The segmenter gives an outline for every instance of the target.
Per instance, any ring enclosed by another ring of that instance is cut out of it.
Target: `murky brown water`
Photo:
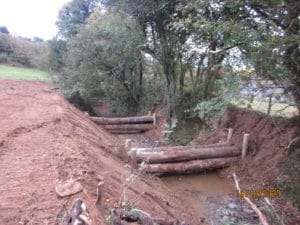
[[[223,178],[219,177],[217,173],[209,173],[197,175],[189,175],[175,176],[163,177],[162,179],[166,186],[170,188],[174,192],[182,196],[185,196],[186,199],[191,205],[194,208],[198,211],[200,215],[208,211],[208,206],[207,202],[215,201],[217,204],[217,201],[222,201],[222,198],[228,196],[236,194],[236,189],[227,181]]]

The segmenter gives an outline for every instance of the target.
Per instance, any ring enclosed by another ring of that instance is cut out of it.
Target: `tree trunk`
[[[234,147],[218,147],[214,148],[193,148],[188,150],[182,151],[184,150],[178,150],[159,152],[137,152],[137,161],[140,162],[144,161],[148,163],[158,163],[177,162],[184,161],[201,159],[216,158],[220,158],[237,156],[241,154],[240,150]]]
[[[298,114],[300,114],[300,92],[298,90],[294,90],[292,93],[294,98],[295,103],[298,110]]]
[[[122,124],[127,124],[144,123],[153,123],[154,121],[154,117],[152,116],[142,116],[138,117],[117,117],[113,118],[99,117],[90,117],[90,119],[94,122],[98,124],[105,125]]]
[[[118,124],[114,125],[106,125],[103,127],[107,130],[138,130],[145,131],[149,130],[153,128],[153,125],[151,124]]]
[[[292,92],[298,111],[298,115],[300,112],[300,65],[299,60],[300,56],[299,43],[300,42],[290,41],[286,45],[287,47],[285,53],[284,62],[286,66],[289,70],[291,74],[290,81],[292,85]],[[287,10],[287,23],[288,25],[284,27],[287,37],[299,36],[300,25],[299,20],[299,15],[300,5],[297,1],[289,0],[284,0],[284,3]]]
[[[172,175],[173,174],[180,174],[197,173],[202,172],[207,170],[211,170],[223,168],[228,166],[235,162],[240,158],[238,157],[232,157],[228,158],[212,159],[198,160],[190,161],[186,162],[174,163],[154,164],[144,165],[140,168],[140,170],[147,173],[158,174]]]

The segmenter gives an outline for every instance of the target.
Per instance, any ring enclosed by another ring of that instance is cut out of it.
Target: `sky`
[[[58,31],[55,24],[59,11],[65,3],[69,2],[71,0],[0,0],[0,26],[6,26],[11,34],[13,35],[31,38],[32,37],[39,37],[45,40],[50,40]]]

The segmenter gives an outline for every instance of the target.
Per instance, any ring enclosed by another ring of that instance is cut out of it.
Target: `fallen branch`
[[[139,209],[132,209],[128,210],[120,209],[114,209],[112,213],[116,218],[115,217],[116,220],[120,219],[127,222],[131,223],[136,222],[141,225],[169,225],[180,224],[176,222],[179,222],[177,221],[170,221],[160,218],[152,218],[152,216],[148,213]],[[120,220],[118,224],[122,224],[120,222]],[[187,224],[183,222],[184,223],[179,223],[182,224]]]
[[[65,200],[61,205],[57,211],[55,215],[55,220],[54,225],[57,225],[61,223],[57,220],[64,218],[63,217],[63,213],[62,212],[65,208],[66,210],[66,205],[68,202],[68,200]]]
[[[261,223],[263,224],[261,225],[269,225],[266,219],[265,215],[262,214],[262,213],[256,205],[247,197],[243,196],[243,197],[246,201],[247,202],[248,202],[252,209],[255,211],[259,218]],[[240,193],[241,191],[241,189],[240,189],[238,181],[235,173],[233,173],[233,175],[235,183],[236,188]]]
[[[84,203],[81,199],[76,199],[73,204],[72,209],[70,213],[67,217],[65,222],[64,225],[79,225],[77,224],[86,225],[92,225],[92,222],[87,211],[86,205]]]

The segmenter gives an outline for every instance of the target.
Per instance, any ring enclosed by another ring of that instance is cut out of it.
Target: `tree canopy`
[[[191,104],[196,105],[201,101],[206,102],[223,99],[227,92],[234,91],[241,70],[254,71],[253,74],[269,79],[285,87],[287,91],[293,94],[297,106],[300,111],[299,54],[299,4],[289,0],[250,1],[246,0],[237,1],[231,0],[186,0],[182,1],[166,0],[159,1],[141,0],[74,0],[62,8],[57,24],[68,45],[66,59],[68,70],[69,78],[94,93],[104,80],[109,80],[115,85],[117,81],[130,97],[131,101],[138,105],[143,92],[143,79],[149,79],[149,72],[155,77],[160,74],[159,78],[164,87],[164,100],[167,105],[169,121],[176,116],[176,107],[180,98],[185,95],[189,95]],[[106,90],[101,92],[111,93]]]

